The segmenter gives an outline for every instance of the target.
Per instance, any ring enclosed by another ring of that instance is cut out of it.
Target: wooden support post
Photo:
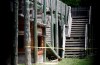
[[[35,2],[34,7],[34,24],[33,22],[34,30],[34,48],[35,46],[34,51],[34,62],[37,63],[38,53],[37,55],[38,50],[37,46],[38,48],[38,40],[37,27],[37,0],[34,0],[34,4]]]
[[[55,4],[55,11],[56,9],[55,13],[55,17],[56,17],[55,21],[56,25],[55,23],[56,27],[55,25],[56,29],[55,27],[56,30],[55,33],[56,31],[55,36],[55,41],[56,39],[55,43],[57,55],[58,53],[59,55],[58,51],[59,53],[58,49],[59,45],[58,40],[58,0],[54,0],[56,1]]]
[[[63,26],[63,33],[62,31],[63,36],[62,39],[63,37],[62,42],[62,49],[63,47],[62,52],[62,58],[64,58],[65,52],[65,44],[66,40],[65,33],[65,23]]]
[[[53,0],[50,0],[51,13],[51,43],[54,50],[54,35],[53,32],[54,34],[53,26],[54,22],[53,24],[53,13],[52,6]]]
[[[45,25],[46,23],[46,0],[44,0],[43,4],[44,3],[43,7],[44,19],[43,21]],[[44,34],[43,32],[44,38],[44,47],[46,47],[46,28],[44,28]],[[44,48],[43,56],[43,60],[45,63],[46,59],[46,48]]]
[[[18,65],[18,0],[13,0],[14,5],[12,6],[14,6],[13,11],[14,9],[14,24],[15,34],[13,47],[14,48],[13,51],[12,61],[10,62],[12,62],[11,65]],[[13,56],[14,56],[14,57],[13,58]]]
[[[89,21],[88,25],[89,29],[87,30],[89,30],[88,35],[89,36],[88,41],[88,48],[92,48],[88,50],[88,54],[93,54],[93,34],[92,27],[91,23],[92,25],[91,21],[91,17],[92,13],[91,14],[92,8],[92,6],[90,6],[89,13]]]
[[[24,30],[24,37],[25,51],[25,65],[31,65],[31,46],[29,45],[31,45],[30,32],[30,18],[29,14],[30,16],[29,4],[29,0],[23,0],[25,1],[24,5],[25,3],[25,6],[24,10],[25,8],[24,12],[25,10],[24,17],[24,25],[25,23]]]
[[[60,5],[61,9],[60,7],[61,15],[61,26],[62,32],[61,30],[62,38],[62,48],[63,48],[64,40],[64,35],[63,37],[64,33],[64,23],[63,18],[62,5],[62,1]],[[63,49],[62,50],[62,55],[60,56],[64,57]]]

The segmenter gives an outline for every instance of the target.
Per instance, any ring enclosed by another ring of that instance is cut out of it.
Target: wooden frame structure
[[[65,14],[65,11],[68,12],[65,7],[69,7],[60,1],[58,0],[15,0],[15,15],[16,13],[15,17],[16,27],[15,26],[16,30],[15,45],[16,46],[14,52],[15,53],[17,53],[14,56],[14,65],[17,65],[19,63],[18,59],[20,55],[20,54],[24,54],[25,55],[25,59],[24,61],[25,65],[31,65],[32,61],[34,63],[38,63],[39,61],[38,56],[41,55],[42,55],[41,59],[43,56],[42,62],[46,62],[47,55],[46,53],[51,50],[52,54],[53,55],[60,60],[61,56],[59,56],[59,43],[58,38],[59,40],[59,35],[58,33],[64,34],[62,32],[58,32],[59,30],[58,24],[58,17],[59,13],[61,16],[61,22],[59,22],[59,23],[64,24],[64,21],[63,22],[64,18],[62,18],[62,16],[66,16],[67,18],[67,14]],[[50,31],[51,35],[50,33],[51,39],[51,45],[46,42],[47,35],[46,33],[46,29],[48,26],[47,27],[46,15],[50,15],[51,17],[51,21],[48,23],[50,23],[51,33]],[[55,26],[55,32],[57,33],[54,33],[54,24]],[[62,7],[61,11],[60,8],[60,7]],[[41,15],[39,18],[39,14]],[[40,20],[38,19],[41,18]],[[62,24],[61,26],[63,26]],[[67,23],[67,20],[66,21]],[[23,64],[23,61],[22,62]]]

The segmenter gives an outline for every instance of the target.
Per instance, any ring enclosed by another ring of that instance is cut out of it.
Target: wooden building
[[[63,35],[63,26],[67,21],[67,13],[68,7],[66,4],[66,11],[65,8],[65,4],[58,0],[43,0],[45,1],[40,0],[36,1],[37,0],[30,0],[32,1],[27,0],[23,1],[25,0],[19,0],[19,4],[18,8],[19,6],[18,13],[18,62],[19,64],[24,63],[32,63],[36,62],[34,63],[42,62],[42,63],[46,61],[47,57],[50,61],[50,59],[54,60],[52,59],[56,59],[58,58],[59,60],[61,56],[62,58],[62,52],[64,52],[64,50],[58,48],[64,48],[61,46],[65,44],[62,43],[64,43],[63,38],[61,35]],[[32,51],[30,51],[26,50],[28,49]],[[58,40],[61,39],[60,41]],[[28,59],[27,61],[25,60]],[[66,16],[65,14],[66,12]],[[65,20],[66,18],[66,22]]]

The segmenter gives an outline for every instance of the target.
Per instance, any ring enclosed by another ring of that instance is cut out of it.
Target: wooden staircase
[[[88,8],[71,8],[72,19],[71,30],[70,37],[66,36],[65,51],[65,58],[68,57],[81,57],[82,55],[82,58],[85,54],[85,35],[86,37],[85,31],[86,33],[85,29],[86,31],[85,27],[86,29],[86,24],[88,24]]]

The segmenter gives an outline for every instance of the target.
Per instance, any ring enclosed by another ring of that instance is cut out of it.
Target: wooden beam
[[[53,11],[52,6],[53,8],[52,4],[53,0],[50,0],[51,13],[51,44],[54,50],[54,30],[53,27],[54,29],[53,22]]]
[[[24,10],[25,8],[24,12],[25,10],[24,17],[24,23],[25,21],[24,26],[25,24],[24,29],[24,37],[25,51],[25,65],[31,65],[31,49],[30,45],[31,45],[30,32],[30,18],[29,14],[30,16],[29,4],[29,0],[24,0],[25,7]]]
[[[46,46],[50,48],[47,49],[49,49],[53,52],[50,53],[53,53],[55,57],[56,56],[59,60],[61,58],[51,46],[47,43],[46,42]]]
[[[55,44],[56,49],[55,49],[58,55],[59,51],[58,50],[59,45],[58,38],[58,0],[55,0],[55,11],[56,9],[55,14],[56,19],[55,20],[55,26],[56,24],[55,29],[56,29],[55,33],[56,31],[55,36],[55,41],[56,39]]]
[[[34,62],[37,63],[38,56],[37,51],[38,53],[38,47],[37,49],[38,45],[38,39],[37,26],[37,0],[34,0],[34,13],[33,11],[34,15],[34,20],[33,24],[34,28],[34,48],[35,46],[34,51]]]
[[[43,8],[44,18],[43,22],[44,20],[44,24],[46,24],[46,1],[48,0],[44,0],[43,5],[44,3]],[[44,47],[46,47],[46,28],[44,28],[44,34],[43,32],[44,38]],[[46,59],[46,48],[44,48],[43,56],[43,60],[45,63]]]

